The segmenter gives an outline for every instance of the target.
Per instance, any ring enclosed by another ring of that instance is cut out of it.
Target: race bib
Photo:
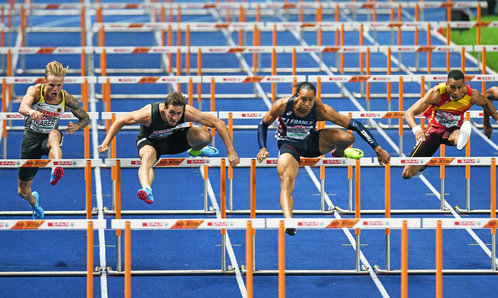
[[[461,119],[461,115],[456,115],[452,113],[441,111],[436,111],[435,116],[435,120],[440,124],[448,128],[455,126],[457,126],[460,119]]]

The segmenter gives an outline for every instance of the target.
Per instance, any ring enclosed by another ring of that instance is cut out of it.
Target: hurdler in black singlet
[[[183,152],[190,148],[187,141],[186,135],[188,131],[189,127],[185,127],[184,122],[185,112],[185,108],[181,118],[179,120],[175,125],[171,125],[166,121],[161,118],[161,113],[159,108],[160,102],[151,103],[151,122],[150,126],[140,125],[140,131],[137,137],[136,143],[138,151],[145,145],[149,145],[154,147],[156,151],[156,156],[158,160],[162,154],[175,154]]]

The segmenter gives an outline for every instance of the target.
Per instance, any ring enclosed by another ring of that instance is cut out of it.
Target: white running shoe
[[[465,146],[471,134],[471,130],[472,126],[470,122],[469,121],[465,121],[460,128],[460,133],[459,137],[457,141],[457,145],[456,146],[457,150],[462,150]]]

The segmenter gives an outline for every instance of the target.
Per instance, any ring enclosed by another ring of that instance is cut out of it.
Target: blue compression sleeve
[[[269,125],[264,122],[264,120],[260,120],[262,121],[258,124],[258,139],[259,147],[260,149],[264,147],[266,147],[267,133],[267,132]]]
[[[373,149],[379,145],[373,136],[369,131],[368,129],[364,127],[362,123],[357,121],[353,119],[351,119],[348,125],[348,129],[356,131]]]

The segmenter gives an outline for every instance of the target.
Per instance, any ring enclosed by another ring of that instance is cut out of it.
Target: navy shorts
[[[299,141],[284,141],[280,140],[278,141],[279,155],[286,153],[290,154],[300,163],[300,156],[307,157],[317,157],[323,154],[319,150],[319,131],[312,131],[308,137],[303,140]]]
[[[175,130],[171,135],[163,138],[145,138],[137,137],[136,145],[138,153],[143,146],[149,145],[153,147],[156,151],[156,160],[158,160],[162,154],[176,154],[184,152],[190,148],[187,139],[187,134],[190,127],[186,127]]]

